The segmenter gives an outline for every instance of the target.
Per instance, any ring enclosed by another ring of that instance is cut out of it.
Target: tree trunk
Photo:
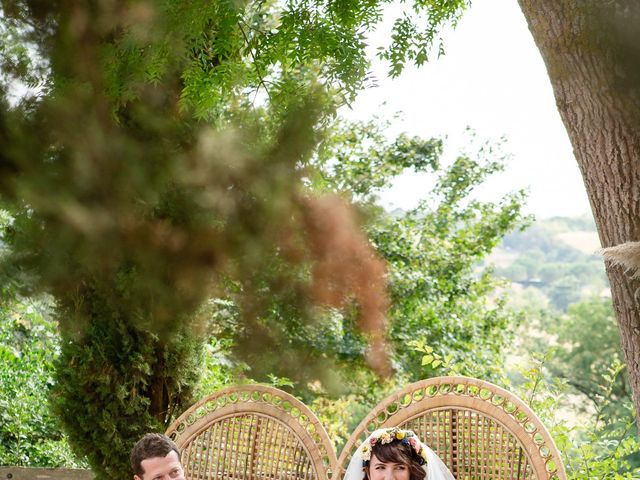
[[[602,246],[606,247],[640,239],[640,74],[638,47],[638,6],[631,1],[605,2],[601,0],[518,0],[546,65],[560,114],[567,130],[584,180]],[[636,294],[640,286],[640,282],[632,279],[621,268],[606,265],[620,333],[622,349],[626,359],[636,410],[640,412],[640,312]]]

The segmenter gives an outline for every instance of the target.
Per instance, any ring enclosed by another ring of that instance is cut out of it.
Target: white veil
[[[372,438],[378,438],[386,432],[399,431],[410,433],[417,438],[413,432],[405,430],[399,430],[396,428],[389,428],[375,431],[360,444],[352,457],[347,469],[343,480],[363,480],[365,476],[363,468],[363,455],[361,449],[362,445],[369,445]],[[424,480],[455,480],[455,478],[441,459],[436,454],[433,450],[420,441],[421,449],[425,450],[427,459],[423,467],[427,475]]]

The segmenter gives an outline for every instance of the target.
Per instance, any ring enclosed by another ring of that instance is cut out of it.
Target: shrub
[[[48,400],[50,389],[53,384],[53,363],[59,352],[59,340],[54,323],[47,319],[45,302],[20,301],[5,287],[0,308],[0,465],[55,467],[76,467],[82,464],[72,453],[65,438],[50,411]]]
[[[613,360],[606,374],[601,377],[599,388],[601,392],[600,399],[590,414],[582,414],[579,423],[572,427],[559,416],[560,409],[566,402],[567,385],[559,379],[550,380],[546,370],[547,356],[534,356],[533,364],[528,368],[520,370],[525,381],[517,388],[517,393],[526,400],[547,426],[564,460],[568,478],[572,480],[594,479],[605,480],[640,479],[640,439],[636,436],[635,423],[635,414],[631,400],[627,399],[622,406],[612,410],[609,404],[613,401],[618,401],[613,394],[617,382],[625,367],[618,359]]]

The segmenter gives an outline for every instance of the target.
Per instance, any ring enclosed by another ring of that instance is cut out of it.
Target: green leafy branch
[[[421,361],[421,366],[430,368],[434,370],[440,369],[446,376],[453,376],[460,375],[461,369],[460,365],[453,362],[455,356],[451,353],[443,355],[434,351],[433,347],[426,344],[424,340],[415,340],[409,342],[408,345],[418,352],[423,353]]]

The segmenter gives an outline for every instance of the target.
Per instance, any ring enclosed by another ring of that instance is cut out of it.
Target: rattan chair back
[[[503,389],[487,382],[465,377],[438,377],[412,384],[385,399],[362,421],[350,437],[338,459],[323,427],[313,413],[302,403],[290,395],[271,387],[256,385],[232,387],[213,394],[194,405],[172,424],[167,433],[180,448],[187,480],[313,480],[340,479],[355,449],[374,429],[397,426],[414,430],[445,462],[458,480],[566,480],[566,474],[558,451],[548,432],[533,412],[520,399]]]
[[[530,408],[514,395],[490,383],[465,377],[438,377],[412,384],[385,399],[360,423],[345,446],[338,460],[341,477],[356,448],[371,432],[379,428],[398,426],[412,430],[441,457],[458,480],[566,480],[566,474],[558,451],[548,432]]]
[[[190,408],[172,424],[166,432],[176,443],[180,449],[187,480],[323,480],[332,478],[337,466],[336,454],[326,432],[314,414],[302,403],[290,395],[277,389],[259,385],[249,385],[228,388],[205,398]]]

